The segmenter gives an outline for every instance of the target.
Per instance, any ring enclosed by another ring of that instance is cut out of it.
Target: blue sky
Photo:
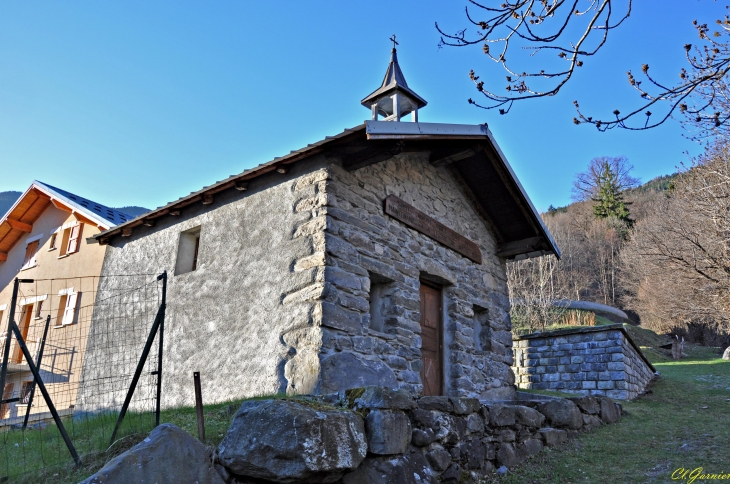
[[[538,209],[568,204],[573,176],[594,157],[626,155],[643,181],[671,172],[701,147],[684,138],[678,122],[670,122],[653,131],[597,133],[594,127],[572,125],[574,98],[590,113],[599,115],[634,106],[638,98],[626,81],[626,70],[640,72],[641,63],[649,63],[654,74],[673,83],[683,62],[683,44],[697,41],[691,20],[710,22],[725,12],[724,5],[711,0],[644,0],[635,2],[632,16],[613,36],[598,56],[588,60],[577,76],[557,97],[518,104],[505,116],[468,106],[466,100],[477,95],[467,74],[471,68],[501,90],[505,72],[488,61],[478,48],[437,48],[439,38],[434,21],[451,32],[466,26],[462,1],[404,0],[269,2],[3,2],[0,6],[0,190],[24,190],[34,178],[111,206],[138,205],[153,208],[236,173],[361,123],[370,113],[358,101],[379,86],[388,63],[391,34],[398,34],[400,63],[410,86],[430,103],[419,115],[423,122],[487,123]]]

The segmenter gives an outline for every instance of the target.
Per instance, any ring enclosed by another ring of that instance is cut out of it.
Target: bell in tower
[[[372,110],[372,120],[377,120],[380,115],[383,121],[401,121],[402,117],[410,113],[414,122],[418,122],[418,110],[428,103],[408,87],[407,83],[398,63],[396,49],[395,35],[389,40],[393,41],[393,47],[390,62],[381,87],[361,101],[362,105]]]

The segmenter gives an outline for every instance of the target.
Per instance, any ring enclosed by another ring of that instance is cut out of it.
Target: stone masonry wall
[[[495,239],[448,167],[433,167],[423,155],[405,154],[349,173],[322,155],[294,164],[286,175],[273,172],[252,180],[247,191],[229,190],[216,194],[213,204],[196,203],[184,208],[181,215],[161,217],[155,227],[136,226],[131,236],[114,238],[107,250],[97,297],[105,298],[120,287],[116,274],[153,274],[169,271],[163,373],[163,407],[192,404],[192,371],[200,371],[204,394],[209,402],[266,394],[320,394],[369,385],[400,387],[421,393],[420,278],[443,285],[444,361],[445,393],[452,396],[506,399],[514,398],[512,339],[504,261],[496,257]],[[477,264],[383,214],[383,200],[392,193],[477,243],[482,251],[483,264]],[[92,329],[82,379],[98,378],[105,361],[119,374],[132,374],[136,360],[119,363],[113,344]],[[200,245],[196,270],[176,275],[175,270],[180,233],[200,227]],[[126,386],[110,397],[109,388],[94,388],[80,393],[76,408],[93,411],[104,406],[97,395],[103,395],[106,402],[123,400]],[[371,300],[377,298],[383,322],[377,330],[370,324]],[[380,293],[372,294],[370,285],[378,285]],[[133,301],[128,311],[140,311]]]
[[[376,387],[366,387],[319,397],[302,397],[245,401],[238,409],[229,428],[214,455],[189,434],[169,424],[160,425],[141,443],[111,461],[82,484],[141,482],[198,482],[202,484],[330,483],[339,484],[458,484],[483,484],[492,473],[503,474],[544,448],[558,446],[581,432],[617,422],[622,412],[620,406],[607,397],[547,398],[543,401],[528,401],[480,403],[477,399],[439,396],[416,398],[406,390]]]
[[[445,391],[447,395],[488,399],[509,399],[514,397],[514,377],[512,372],[511,327],[504,261],[496,257],[496,243],[494,237],[465,194],[456,177],[448,167],[433,167],[424,155],[403,154],[349,173],[335,164],[328,166],[327,205],[321,212],[326,215],[325,254],[321,255],[326,265],[326,293],[321,310],[331,317],[322,319],[323,328],[321,393],[370,384],[400,386],[416,393],[422,392],[419,292],[420,279],[431,280],[443,286],[444,364]],[[383,201],[391,193],[477,243],[483,255],[483,263],[479,265],[384,214]],[[370,316],[371,285],[380,282],[382,291],[380,302],[384,320],[382,328],[374,328]],[[341,371],[344,367],[357,368],[363,375],[374,375],[371,380],[357,381],[357,372]]]
[[[515,369],[518,387],[525,389],[543,389],[588,395],[605,395],[615,399],[628,400],[634,398],[643,392],[648,384],[654,377],[655,370],[640,352],[621,325],[613,325],[522,336],[514,339]]]
[[[201,371],[202,390],[208,403],[278,392],[311,393],[314,389],[302,373],[317,373],[321,333],[313,321],[317,305],[303,297],[290,296],[316,283],[323,283],[325,268],[300,262],[324,251],[323,229],[314,220],[311,211],[297,210],[303,200],[323,196],[326,159],[320,157],[294,165],[286,175],[273,172],[251,181],[247,191],[230,190],[216,194],[213,204],[197,203],[184,208],[181,215],[161,217],[155,227],[135,227],[132,236],[115,238],[107,248],[97,298],[104,298],[117,291],[124,279],[114,276],[120,274],[157,274],[167,269],[169,276],[165,333],[162,402],[164,407],[194,404],[192,371]],[[121,369],[114,342],[104,341],[104,333],[91,331],[82,379],[93,379],[95,370],[132,375],[135,367]],[[198,226],[201,230],[197,269],[183,274],[174,274],[180,233]],[[120,406],[127,388],[118,388],[116,397],[98,383],[94,388],[82,386],[76,409],[95,410],[115,401]],[[293,356],[304,362],[297,373],[287,372],[286,364]],[[129,313],[144,314],[132,300],[129,305]],[[144,344],[143,339],[138,342],[138,355]],[[135,366],[137,358],[127,358]],[[154,309],[148,316],[154,319]]]
[[[220,475],[230,482],[248,483],[251,477],[279,483],[334,482],[341,484],[370,484],[481,483],[484,478],[503,466],[509,469],[545,448],[560,445],[581,432],[618,421],[622,408],[606,397],[587,396],[582,398],[483,404],[476,399],[452,397],[423,397],[416,399],[406,391],[374,387],[344,391],[313,402],[307,400],[246,402],[240,408],[218,449],[216,460],[224,468]]]

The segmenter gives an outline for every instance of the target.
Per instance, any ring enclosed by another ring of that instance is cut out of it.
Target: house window
[[[60,299],[59,300],[59,306],[56,321],[56,325],[53,327],[59,327],[76,323],[78,319],[78,307],[81,293],[75,292],[71,289],[66,289],[59,292]]]
[[[57,249],[57,238],[58,234],[57,232],[52,234],[51,235],[49,243],[49,249],[47,250],[53,250]]]
[[[21,269],[25,269],[33,267],[37,265],[35,256],[39,245],[39,241],[35,239],[35,241],[28,243],[26,247],[26,251],[23,265]]]
[[[30,397],[33,385],[33,381],[22,382],[22,386],[20,395],[20,399],[18,403],[22,405],[26,405],[30,402]]]
[[[199,226],[181,233],[179,240],[176,263],[175,270],[175,275],[178,275],[194,271],[198,268],[198,262],[200,243],[201,227]]]
[[[59,257],[71,254],[79,251],[81,238],[83,230],[83,223],[78,223],[63,230]]]
[[[36,308],[35,317],[37,319],[41,319],[42,317],[42,313],[44,301],[42,300],[38,300],[36,304]]]

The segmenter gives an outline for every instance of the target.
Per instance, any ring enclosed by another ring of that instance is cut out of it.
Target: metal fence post
[[[158,276],[158,280],[162,280],[162,294],[160,310],[159,342],[157,376],[157,382],[156,407],[155,418],[156,426],[159,426],[160,422],[161,397],[162,375],[163,348],[164,338],[164,326],[166,303],[167,273],[166,270]]]
[[[203,409],[202,396],[201,386],[200,379],[200,372],[194,372],[194,388],[195,394],[196,412],[198,428],[199,440],[203,443],[205,440],[204,413]]]
[[[165,303],[165,296],[167,276],[166,271],[158,276],[158,280],[163,280],[163,297],[151,329],[141,355],[134,375],[123,404],[110,440],[110,447],[114,442],[119,428],[125,416],[129,406],[153,343],[164,317]],[[158,396],[156,412],[156,421],[159,422],[159,401],[161,376],[157,373],[161,368],[161,356],[158,360],[158,370],[154,372],[158,377],[158,385],[157,392]]]

